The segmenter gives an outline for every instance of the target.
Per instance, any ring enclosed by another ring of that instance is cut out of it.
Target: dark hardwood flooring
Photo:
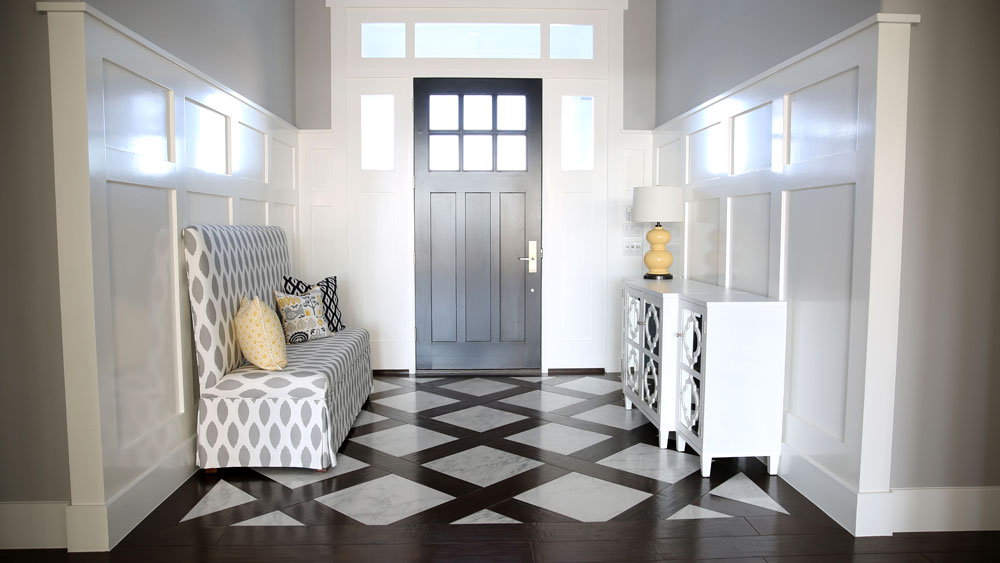
[[[444,387],[459,380],[448,377],[433,380],[381,375],[376,378],[386,384],[365,408],[379,420],[355,427],[339,453],[357,460],[359,468],[293,488],[250,469],[229,469],[210,475],[198,471],[109,553],[68,554],[63,550],[0,551],[0,561],[221,562],[288,561],[448,561],[521,562],[712,561],[718,563],[821,563],[846,561],[876,563],[1000,561],[1000,532],[921,533],[869,538],[852,537],[780,478],[769,476],[758,459],[724,459],[713,463],[712,477],[704,480],[696,470],[672,483],[597,463],[632,447],[657,444],[656,430],[649,423],[630,428],[603,423],[587,413],[606,405],[622,405],[621,392],[590,392],[560,386],[584,377],[617,382],[616,375],[561,374],[539,381],[527,381],[506,373],[488,379],[508,386],[479,396]],[[323,502],[332,493],[363,486],[384,477],[403,478],[449,498],[414,513],[396,516],[387,525],[366,525],[367,516]],[[641,499],[603,521],[585,522],[564,513],[587,514],[586,498],[577,508],[534,504],[525,493],[569,475],[582,476]],[[424,465],[481,446],[530,460],[531,468],[483,487]],[[436,432],[451,441],[398,455],[353,440],[360,437],[408,425]],[[565,454],[508,438],[550,423],[598,436],[596,442]],[[434,418],[481,405],[522,418],[480,432]],[[712,492],[741,474],[788,514]],[[222,482],[255,499],[181,521]],[[415,387],[433,400],[452,399],[456,402],[424,408],[393,408],[377,401],[414,392]],[[501,401],[537,390],[547,391],[553,399],[571,398],[577,401],[559,408],[524,406]],[[301,525],[233,525],[275,513]],[[483,512],[521,523],[451,524]],[[686,507],[718,513],[712,518],[667,519]]]

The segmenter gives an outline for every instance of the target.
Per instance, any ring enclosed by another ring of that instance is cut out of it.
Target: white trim
[[[424,8],[458,9],[473,8],[486,8],[493,9],[497,7],[497,3],[493,0],[351,0],[327,0],[325,5],[329,8]],[[503,9],[541,9],[626,10],[628,6],[628,0],[550,0],[544,1],[522,0],[507,0],[503,5]]]
[[[894,508],[894,528],[896,532],[965,531],[1000,530],[1000,487],[949,487],[947,488],[898,488],[892,489]]]
[[[295,126],[284,119],[219,82],[206,73],[173,55],[87,3],[66,1],[64,2],[36,2],[36,10],[43,13],[52,13],[83,12],[93,17],[97,20],[179,67],[193,74],[202,80],[221,90],[266,115],[281,122],[281,124],[295,130]]]
[[[657,126],[654,131],[666,130],[665,125],[693,115],[719,101],[793,65],[832,45],[840,42],[874,25],[882,23],[898,23],[915,24],[920,22],[921,16],[916,14],[877,13],[872,16],[816,45],[799,53],[745,81],[679,115],[672,117],[666,122]]]
[[[63,548],[67,547],[66,528],[66,502],[42,501],[38,502],[0,503],[0,549],[28,549]]]

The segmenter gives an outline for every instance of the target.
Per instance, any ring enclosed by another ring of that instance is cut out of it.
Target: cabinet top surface
[[[656,280],[634,279],[625,280],[626,286],[664,294],[677,294],[688,300],[703,302],[772,302],[777,301],[768,297],[688,279],[675,278],[670,280]]]

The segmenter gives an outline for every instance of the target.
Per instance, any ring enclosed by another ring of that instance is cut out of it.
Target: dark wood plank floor
[[[770,476],[757,459],[724,459],[713,463],[712,478],[702,479],[697,471],[670,483],[596,463],[637,444],[656,445],[656,430],[649,423],[628,430],[573,417],[604,405],[622,405],[621,393],[590,393],[559,386],[587,374],[564,374],[540,381],[525,381],[506,373],[490,379],[510,386],[480,397],[446,388],[455,378],[428,380],[383,375],[377,379],[395,386],[372,395],[374,401],[420,390],[455,402],[411,413],[371,401],[365,409],[387,418],[352,429],[349,439],[409,424],[449,436],[452,441],[398,456],[348,440],[340,452],[367,466],[292,489],[249,469],[221,470],[214,476],[197,472],[109,553],[68,554],[63,550],[0,551],[0,561],[140,561],[145,563],[191,561],[220,562],[287,561],[448,561],[521,562],[712,561],[718,563],[821,563],[846,561],[879,563],[1000,561],[1000,532],[898,534],[892,537],[854,538],[780,478]],[[385,525],[367,525],[316,500],[326,495],[393,474],[455,498]],[[636,490],[649,496],[604,522],[582,522],[564,514],[514,498],[524,492],[572,473]],[[532,460],[536,467],[487,486],[479,486],[423,465],[482,445]],[[604,435],[605,439],[567,455],[507,439],[514,435],[550,423]],[[478,433],[434,418],[480,405],[526,418]],[[789,513],[786,514],[709,493],[741,472]],[[198,502],[223,480],[257,500],[181,521]],[[549,412],[501,402],[536,389],[582,400]],[[233,524],[279,511],[302,526],[237,526]],[[485,509],[521,524],[450,524]],[[691,505],[727,516],[718,518],[667,520],[681,509]],[[614,374],[595,379],[616,381]]]

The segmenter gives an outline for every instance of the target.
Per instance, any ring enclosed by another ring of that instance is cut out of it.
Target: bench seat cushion
[[[251,364],[246,364],[222,377],[216,385],[201,392],[203,398],[261,398],[265,397],[306,399],[327,397],[330,392],[350,370],[351,364],[356,358],[367,353],[367,340],[365,332],[359,329],[346,329],[326,338],[287,346],[288,363],[285,369],[277,371],[262,370]]]

